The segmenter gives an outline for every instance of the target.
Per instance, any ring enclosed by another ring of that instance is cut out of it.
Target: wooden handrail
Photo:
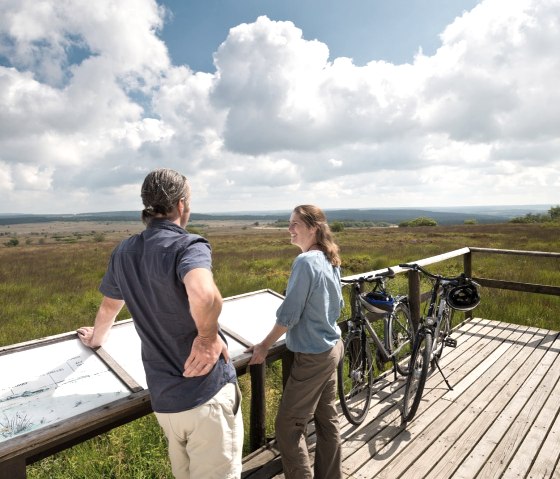
[[[132,394],[128,397],[97,409],[91,412],[55,425],[57,432],[53,437],[52,430],[35,432],[30,436],[33,440],[26,440],[26,434],[16,440],[0,444],[0,476],[17,479],[26,478],[26,465],[86,440],[94,436],[148,414],[152,411],[148,391],[143,390]],[[265,430],[266,403],[265,398],[265,365],[248,367],[250,354],[241,354],[234,363],[238,376],[250,373],[252,388],[250,430],[250,449],[254,450],[266,443]],[[438,255],[409,262],[425,266],[462,256],[463,260],[463,270],[467,276],[472,277],[473,253],[517,255],[560,258],[560,253],[550,252],[524,251],[473,247],[466,247]],[[473,279],[485,287],[519,291],[560,296],[560,287],[474,277]],[[420,279],[417,272],[393,266],[395,273],[407,273],[409,281],[408,289],[409,303],[413,319],[418,322],[420,315],[420,304],[425,298],[426,293],[422,294],[420,290]],[[291,363],[291,355],[285,346],[285,341],[280,341],[270,349],[267,356],[267,364],[281,360],[283,380],[287,379]],[[379,273],[387,269],[383,269],[345,277],[343,279],[354,279],[364,276]],[[53,337],[53,341],[61,340],[65,335]],[[6,352],[6,348],[0,348],[0,354]]]
[[[469,247],[470,252],[488,253],[493,254],[504,254],[532,256],[535,257],[553,257],[560,258],[560,253],[552,252],[544,252],[534,251],[520,250],[498,249],[491,248]]]

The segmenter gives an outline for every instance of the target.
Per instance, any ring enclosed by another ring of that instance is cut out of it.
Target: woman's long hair
[[[340,266],[341,262],[339,254],[339,246],[335,243],[333,235],[327,222],[326,216],[322,210],[318,207],[313,205],[298,205],[293,211],[308,227],[317,227],[316,234],[316,244],[319,248],[326,256],[330,263],[334,266]]]

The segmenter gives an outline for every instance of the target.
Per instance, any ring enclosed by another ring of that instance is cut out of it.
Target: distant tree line
[[[344,230],[346,228],[357,228],[380,227],[390,227],[395,225],[391,223],[382,221],[354,220],[336,220],[329,223],[331,230],[335,232],[339,232]],[[277,228],[288,228],[289,224],[289,221],[279,219],[270,225]]]
[[[529,213],[523,216],[513,218],[508,222],[513,223],[522,223],[526,224],[531,223],[546,223],[553,222],[555,223],[560,222],[560,205],[556,205],[558,206],[551,207],[547,213],[543,213],[539,214]]]

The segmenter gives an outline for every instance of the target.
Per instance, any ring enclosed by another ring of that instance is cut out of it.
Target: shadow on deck
[[[559,477],[560,471],[560,381],[560,333],[556,332],[476,318],[465,323],[452,334],[458,344],[456,349],[445,348],[440,364],[454,390],[449,390],[437,370],[433,371],[427,381],[422,402],[413,421],[403,425],[401,414],[404,379],[395,380],[391,373],[378,382],[367,418],[360,427],[351,426],[342,414],[340,418],[343,447],[343,470],[345,478],[360,479],[385,478],[420,478],[529,477],[536,478]],[[244,458],[243,479],[283,478],[281,461],[273,443]],[[314,449],[314,435],[311,431],[307,442],[312,453]]]

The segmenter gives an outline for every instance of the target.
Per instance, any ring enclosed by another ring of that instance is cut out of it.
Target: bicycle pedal
[[[446,337],[444,341],[445,346],[452,348],[455,348],[457,345],[457,340],[450,337]]]

